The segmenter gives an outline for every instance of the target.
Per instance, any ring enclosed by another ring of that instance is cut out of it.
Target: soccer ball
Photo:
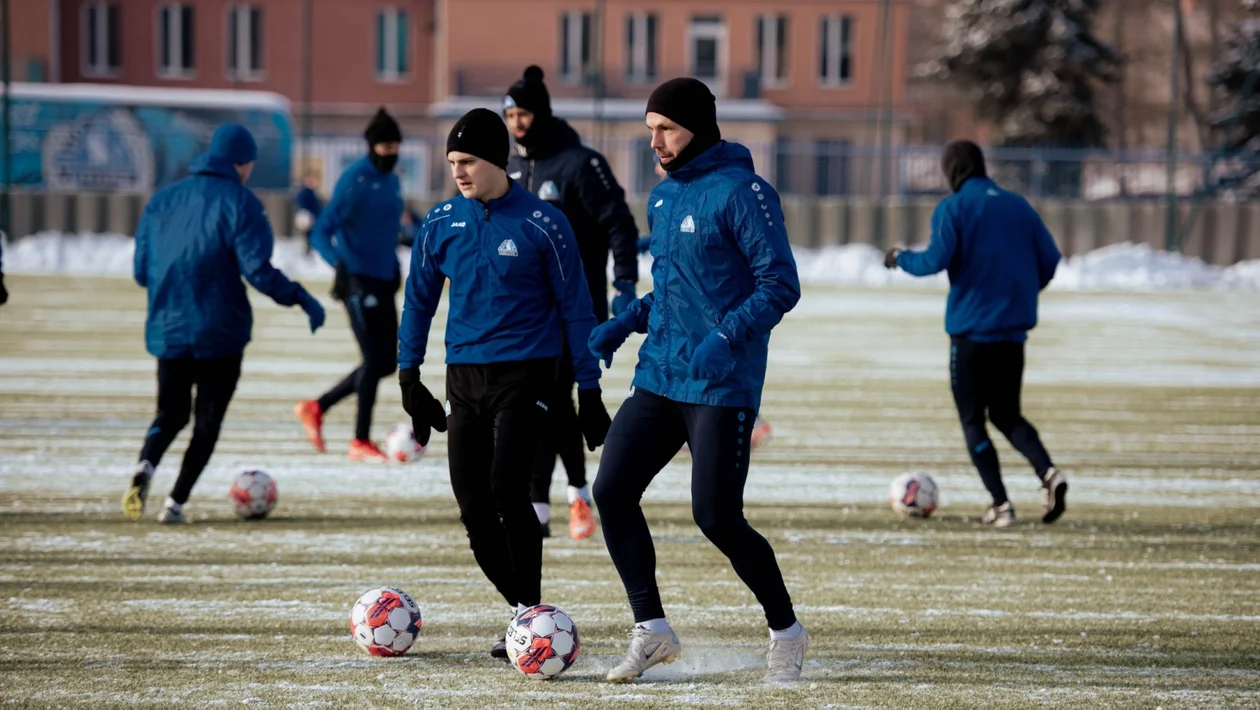
[[[554,606],[542,604],[526,609],[519,613],[509,625],[506,635],[506,644],[509,659],[518,670],[528,677],[535,679],[551,680],[569,668],[578,657],[580,645],[578,630],[568,615]]]
[[[395,656],[405,654],[413,644],[422,624],[421,614],[417,604],[405,591],[391,587],[380,587],[364,593],[353,606],[350,618],[350,629],[354,641],[371,655],[380,656]]]
[[[756,450],[764,446],[770,442],[773,437],[773,431],[770,425],[762,417],[756,416],[750,437],[750,451]]]
[[[228,496],[232,503],[236,514],[243,519],[263,519],[275,508],[278,497],[278,491],[274,478],[260,470],[246,470],[238,475],[230,486]]]
[[[936,508],[938,499],[938,488],[931,476],[923,472],[910,472],[903,474],[893,481],[890,491],[890,504],[894,511],[903,516],[928,518]]]
[[[413,428],[410,424],[402,423],[393,426],[388,430],[385,441],[387,455],[391,459],[403,463],[419,460],[424,452],[424,448],[415,439]]]

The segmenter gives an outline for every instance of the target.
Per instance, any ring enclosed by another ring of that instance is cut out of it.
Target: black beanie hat
[[[720,141],[721,135],[716,118],[716,99],[705,83],[693,78],[676,78],[663,83],[651,93],[645,113],[658,113],[673,121],[694,134],[692,142],[664,168],[668,171],[676,170]]]
[[[503,169],[507,167],[509,151],[509,136],[506,126],[500,116],[492,111],[482,108],[478,108],[470,111],[459,119],[449,133],[446,145],[447,154],[454,151],[467,153],[487,161]]]
[[[370,146],[381,143],[402,142],[402,135],[398,124],[388,113],[382,106],[371,121],[363,134]]]
[[[534,64],[524,70],[522,78],[511,86],[503,100],[503,110],[516,107],[531,112],[537,117],[549,118],[552,114],[549,92],[544,82],[544,73],[542,69]]]
[[[972,178],[980,178],[987,177],[985,161],[982,150],[973,142],[965,140],[950,142],[946,147],[942,157],[942,169],[949,183],[952,192],[958,192],[966,181]]]

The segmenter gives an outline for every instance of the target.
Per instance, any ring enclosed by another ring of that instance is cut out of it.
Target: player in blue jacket
[[[542,535],[530,501],[530,469],[545,421],[546,401],[565,342],[585,343],[596,321],[575,237],[563,214],[507,178],[508,132],[501,119],[492,111],[477,109],[460,118],[447,139],[447,158],[460,195],[430,210],[416,240],[406,287],[398,353],[402,398],[420,444],[428,444],[431,429],[448,432],[448,459],[452,486],[476,562],[515,612],[541,602]],[[599,363],[586,348],[573,348],[570,356],[579,392],[579,422],[590,451],[602,444],[611,422],[601,399]],[[419,380],[431,325],[447,278],[450,282],[446,334],[446,409]],[[502,637],[490,649],[493,657],[508,658]]]
[[[594,489],[608,548],[626,589],[635,622],[627,656],[606,675],[613,682],[629,681],[654,664],[676,660],[682,649],[665,616],[655,577],[655,553],[639,500],[652,479],[687,443],[692,454],[692,514],[704,534],[729,558],[735,570],[763,606],[771,636],[767,681],[798,679],[809,638],[796,617],[771,545],[747,523],[743,513],[743,490],[747,479],[752,428],[760,403],[771,330],[800,299],[800,286],[776,191],[754,172],[750,152],[741,145],[721,140],[714,98],[702,81],[676,78],[656,88],[645,110],[653,148],[669,176],[653,190],[648,203],[653,290],[591,333],[590,350],[610,365],[614,352],[633,332],[646,333],[629,397],[624,401],[609,432]]]
[[[302,286],[289,280],[270,263],[275,238],[260,200],[245,186],[258,153],[253,136],[242,126],[227,123],[215,130],[208,153],[197,158],[190,167],[191,175],[158,191],[148,202],[137,228],[134,261],[134,281],[149,291],[145,333],[147,350],[157,359],[157,413],[145,439],[131,485],[123,499],[124,515],[135,520],[143,514],[151,479],[166,450],[195,411],[195,427],[174,486],[157,520],[163,523],[186,523],[183,507],[214,450],[226,410],[238,382],[244,350],[251,337],[252,312],[241,277],[282,306],[300,305],[307,315],[312,333],[324,323],[324,309]]]
[[[310,245],[336,270],[333,297],[345,303],[353,333],[362,354],[362,362],[349,375],[318,399],[299,402],[294,410],[313,446],[322,454],[326,449],[322,429],[323,414],[351,394],[357,394],[358,409],[348,455],[352,461],[382,462],[389,460],[369,437],[379,381],[394,372],[398,321],[395,298],[401,282],[397,252],[400,223],[404,208],[399,179],[393,171],[397,162],[402,138],[399,126],[382,107],[365,131],[368,154],[351,165],[342,175],[310,234]]]
[[[309,171],[304,174],[302,186],[295,196],[294,201],[295,212],[294,217],[294,226],[306,240],[306,250],[308,254],[313,250],[310,240],[311,231],[323,208],[323,202],[317,191],[320,184],[320,174],[314,171]]]
[[[1060,252],[1037,212],[1021,197],[1002,189],[988,178],[982,149],[968,140],[948,144],[941,164],[954,194],[942,201],[933,214],[931,242],[925,251],[888,250],[885,262],[889,268],[899,267],[916,277],[947,271],[951,285],[946,307],[945,328],[951,339],[951,385],[970,456],[994,502],[981,520],[1002,528],[1015,523],[1015,513],[1002,481],[997,453],[987,433],[987,418],[1030,463],[1042,483],[1044,523],[1052,523],[1064,513],[1067,479],[1053,464],[1035,428],[1021,415],[1021,390],[1027,332],[1036,326],[1039,293],[1051,282],[1060,259]]]
[[[2,239],[0,239],[0,305],[7,303],[8,297],[8,292],[4,284],[2,265]]]

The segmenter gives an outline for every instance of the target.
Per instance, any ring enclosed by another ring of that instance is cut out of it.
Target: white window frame
[[[380,18],[385,17],[385,29],[384,36],[376,39],[384,42],[384,67],[378,68],[374,66],[375,78],[382,82],[400,82],[409,79],[412,62],[403,60],[398,47],[399,23],[400,15],[404,18],[404,26],[410,40],[410,16],[406,9],[395,6],[389,6],[378,10],[375,16],[374,33],[380,25]],[[408,68],[400,71],[399,65],[404,62]],[[413,43],[409,41],[407,51],[410,52]],[[376,51],[381,52],[382,48],[378,46]]]
[[[174,79],[191,79],[195,77],[196,69],[195,45],[192,65],[186,67],[177,64],[182,62],[183,48],[183,8],[192,9],[194,18],[193,27],[194,36],[196,29],[196,7],[187,1],[162,3],[155,8],[155,26],[158,30],[154,34],[154,50],[156,73],[159,78]],[[162,66],[161,51],[162,33],[169,31],[171,36],[169,41],[170,57],[175,63],[166,67]],[[167,18],[175,18],[168,24],[162,24],[162,11],[167,10]]]
[[[109,9],[112,4],[118,6],[121,15],[121,5],[114,0],[94,0],[83,4],[80,18],[81,64],[82,72],[85,77],[107,78],[117,78],[121,76],[121,66],[109,66]],[[98,50],[103,56],[103,63],[98,64],[94,60],[102,58],[89,56],[91,44],[88,34],[89,14],[95,11],[99,14],[96,26],[96,42]],[[118,47],[118,53],[121,61],[122,48]]]
[[[583,16],[589,18],[585,24],[590,30],[592,34],[595,30],[595,18],[593,13],[585,10],[567,10],[562,12],[560,16],[568,18],[568,34],[560,38],[561,51],[560,60],[561,78],[562,82],[572,84],[581,83],[585,78],[590,67],[583,63],[581,55],[582,45]],[[588,63],[593,59],[594,47],[594,37],[587,37],[587,44],[591,49],[592,56],[587,59]],[[563,66],[564,50],[567,46],[571,64],[576,66]]]
[[[688,74],[704,82],[718,99],[726,96],[727,90],[729,67],[729,48],[727,22],[719,16],[718,23],[700,22],[694,16],[688,23],[686,44],[687,66]],[[697,75],[695,42],[702,39],[712,39],[716,41],[717,77],[708,80]]]
[[[831,77],[824,77],[820,71],[818,77],[819,86],[837,88],[851,87],[854,80],[854,55],[853,51],[854,35],[854,20],[852,16],[838,13],[830,13],[822,17],[828,40],[825,46],[828,51],[827,56],[823,57],[825,64],[832,73]],[[847,53],[849,60],[849,76],[840,77],[841,59]],[[841,31],[847,23],[847,41],[842,45],[845,33]],[[819,46],[819,53],[823,52],[825,47]]]
[[[635,11],[626,16],[627,22],[633,25],[635,42],[627,48],[627,57],[626,78],[630,83],[639,84],[654,82],[659,71],[657,59],[649,54],[648,30],[651,26],[655,34],[659,34],[660,24],[659,16],[655,13],[643,11]],[[659,49],[659,36],[655,36],[652,43],[653,48]],[[653,59],[653,72],[648,72],[649,58]],[[649,18],[655,18],[654,22],[649,22]]]
[[[761,50],[759,79],[763,88],[782,88],[788,84],[789,75],[787,66],[779,67],[778,24],[781,20],[786,26],[785,34],[784,63],[789,64],[786,45],[790,45],[791,23],[786,14],[778,13],[765,13],[757,15],[761,26]],[[755,41],[754,48],[758,45]]]
[[[258,64],[260,68],[256,70],[251,69],[250,42],[252,10],[258,10],[260,18],[264,16],[263,6],[250,3],[231,3],[227,5],[224,25],[225,73],[229,80],[253,82],[264,80],[266,75],[264,58],[266,50],[265,20],[263,20],[263,31],[260,36]],[[236,55],[236,70],[231,67],[231,57],[227,56],[230,52],[232,44],[231,40],[233,31],[237,32]]]

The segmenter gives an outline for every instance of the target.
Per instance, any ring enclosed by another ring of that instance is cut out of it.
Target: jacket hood
[[[240,178],[234,164],[229,160],[225,158],[214,156],[208,153],[203,153],[195,158],[189,165],[189,174],[214,175],[231,179],[239,182]]]
[[[684,182],[692,180],[729,164],[734,164],[751,172],[755,170],[751,153],[744,145],[731,141],[724,140],[705,151],[677,170],[670,173],[670,177]]]

